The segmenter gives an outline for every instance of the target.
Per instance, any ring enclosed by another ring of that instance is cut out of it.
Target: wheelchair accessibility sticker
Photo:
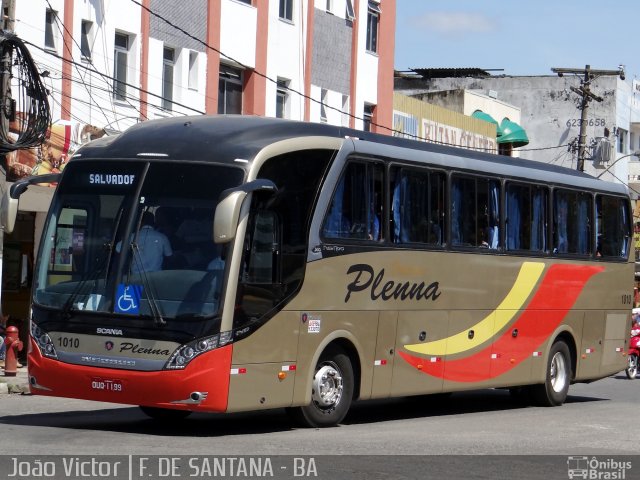
[[[121,283],[117,288],[115,307],[115,312],[117,313],[138,314],[140,309],[140,301],[143,288],[142,285],[129,285]]]

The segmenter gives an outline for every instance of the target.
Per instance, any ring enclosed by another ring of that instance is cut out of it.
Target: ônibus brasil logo
[[[626,472],[632,468],[632,462],[610,458],[600,459],[594,456],[590,458],[587,456],[569,456],[567,461],[568,475],[569,479],[580,478],[587,480],[626,480]]]

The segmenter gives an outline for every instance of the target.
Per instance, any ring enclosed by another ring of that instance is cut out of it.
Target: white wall
[[[248,67],[255,67],[255,56],[256,52],[255,39],[255,35],[257,23],[257,10],[250,5],[232,0],[222,0],[221,9],[221,29],[220,50],[226,55]],[[221,55],[221,62],[233,64],[231,60]]]
[[[139,85],[140,71],[140,9],[134,3],[115,0],[105,0],[100,2],[76,1],[74,7],[74,25],[66,28],[73,28],[73,36],[76,41],[72,46],[72,60],[78,64],[72,66],[72,102],[71,106],[72,120],[95,125],[101,127],[108,126],[115,129],[122,130],[135,123],[139,115],[139,89],[127,87],[127,95],[131,97],[127,102],[117,102],[113,100],[111,79],[113,68],[114,37],[116,30],[131,35],[131,40],[127,77],[128,83],[135,86]],[[44,46],[46,3],[39,0],[21,0],[16,2],[16,32],[19,37],[43,48]],[[52,107],[54,121],[60,118],[62,60],[31,46],[30,51],[41,71],[48,70],[51,75],[43,80],[52,93],[50,100]],[[91,62],[82,59],[80,52],[80,40],[81,24],[83,20],[93,21],[93,41]],[[58,39],[55,53],[61,58],[63,54],[62,33],[64,29],[61,24],[64,18],[64,0],[51,0],[51,5],[58,13],[60,24],[53,27]]]
[[[279,18],[279,0],[270,0],[269,7],[269,37],[267,65],[267,75],[272,79],[276,80],[280,78],[289,80],[288,113],[288,118],[299,120],[304,120],[304,97],[294,91],[304,93],[304,76],[307,28],[307,3],[302,0],[294,0],[293,5],[292,23]],[[275,117],[276,96],[277,88],[275,83],[267,80],[266,105],[265,115]]]
[[[365,103],[376,105],[378,104],[377,95],[378,86],[377,82],[378,74],[378,55],[366,51],[367,18],[368,4],[368,0],[353,0],[355,5],[358,1],[359,9],[359,20],[355,23],[359,26],[358,34],[358,50],[356,90],[356,109],[353,113],[357,118],[362,118]],[[363,122],[357,119],[354,127],[357,129],[363,129]],[[378,38],[380,41],[380,34]]]

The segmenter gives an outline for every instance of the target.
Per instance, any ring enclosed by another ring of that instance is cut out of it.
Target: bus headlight
[[[41,329],[32,321],[30,323],[32,337],[34,338],[43,356],[50,358],[57,359],[57,353],[55,349],[54,344],[49,335]]]
[[[198,339],[180,347],[174,352],[165,365],[163,369],[183,369],[195,358],[201,354],[223,346],[230,343],[232,337],[231,332],[224,332],[210,337]]]

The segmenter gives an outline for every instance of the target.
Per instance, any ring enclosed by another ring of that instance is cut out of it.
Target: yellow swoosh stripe
[[[419,344],[405,345],[407,350],[426,355],[448,355],[460,353],[473,348],[487,341],[511,321],[524,304],[536,285],[545,267],[544,263],[538,262],[524,262],[512,288],[497,308],[482,320],[464,331],[443,339]],[[468,338],[468,330],[474,330],[473,340]]]

